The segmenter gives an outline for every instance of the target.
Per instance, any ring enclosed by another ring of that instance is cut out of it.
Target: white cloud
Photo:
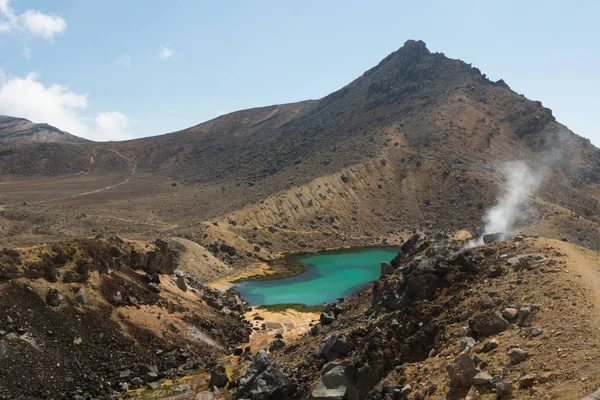
[[[8,115],[25,118],[37,123],[47,123],[75,135],[94,140],[122,140],[132,138],[127,132],[128,120],[125,115],[115,111],[98,113],[95,119],[91,120],[82,114],[89,106],[87,94],[78,94],[70,90],[68,86],[57,84],[46,86],[39,81],[37,74],[31,73],[24,78],[14,77],[0,79],[0,114]]]
[[[116,60],[117,64],[121,65],[127,68],[131,67],[132,59],[132,58],[129,54],[125,54],[118,59]]]
[[[36,10],[29,10],[20,16],[23,24],[28,31],[34,34],[50,40],[54,38],[54,35],[63,31],[67,28],[67,24],[63,18],[56,16],[44,14]]]
[[[161,50],[158,55],[159,58],[164,60],[168,59],[173,55],[173,51],[169,48],[165,46],[161,46]]]
[[[127,132],[129,121],[127,116],[117,111],[98,113],[95,121],[98,128],[108,140],[119,140],[132,137]]]
[[[22,55],[22,56],[26,58],[26,59],[30,59],[32,55],[32,50],[26,44],[23,50]]]
[[[10,0],[0,0],[0,13],[8,13],[12,12],[12,11],[9,6],[9,4]]]
[[[51,14],[45,14],[37,10],[28,10],[21,14],[17,14],[10,6],[10,0],[0,0],[0,32],[4,33],[15,32],[23,34],[27,36],[34,36],[43,38],[49,40],[53,40],[55,35],[64,31],[67,27],[67,23],[62,17]]]

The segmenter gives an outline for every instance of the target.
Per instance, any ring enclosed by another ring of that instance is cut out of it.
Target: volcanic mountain
[[[0,173],[4,180],[4,231],[13,233],[4,241],[14,244],[28,237],[52,240],[107,231],[143,238],[162,232],[188,236],[207,246],[214,239],[230,237],[251,250],[253,243],[270,243],[276,251],[373,243],[407,234],[411,229],[471,229],[482,224],[482,217],[504,187],[502,164],[518,159],[545,173],[546,179],[535,197],[529,198],[517,228],[553,237],[568,235],[576,242],[598,250],[600,153],[595,147],[554,120],[551,110],[512,91],[504,81],[493,82],[471,65],[428,50],[422,41],[410,41],[345,87],[321,99],[234,112],[179,132],[122,142],[96,143],[0,144]],[[96,215],[95,219],[75,219],[81,213]],[[26,221],[41,221],[33,227]]]

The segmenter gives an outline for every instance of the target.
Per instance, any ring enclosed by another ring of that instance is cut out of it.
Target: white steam
[[[484,217],[485,226],[483,234],[478,238],[469,243],[469,247],[479,246],[483,244],[483,236],[488,234],[497,233],[504,234],[504,238],[511,235],[514,224],[519,218],[522,212],[521,207],[530,195],[531,195],[538,189],[542,182],[544,174],[534,171],[521,161],[513,161],[505,164],[502,169],[506,180],[506,186],[505,190],[497,199],[496,205],[489,210]]]

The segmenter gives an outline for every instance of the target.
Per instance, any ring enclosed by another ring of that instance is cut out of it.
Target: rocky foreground
[[[226,389],[237,399],[463,399],[527,398],[536,399],[579,399],[597,389],[600,382],[599,344],[596,289],[588,277],[597,275],[598,254],[560,241],[517,237],[510,241],[466,249],[441,237],[433,241],[416,235],[405,242],[402,253],[389,263],[382,264],[382,277],[372,289],[342,302],[327,305],[320,322],[298,341],[271,349],[270,354],[262,352],[254,357],[247,356],[248,370],[242,377],[227,383]]]
[[[599,254],[562,241],[522,237],[470,249],[440,233],[432,239],[415,234],[404,243],[400,255],[380,267],[382,275],[373,288],[326,306],[318,322],[300,336],[278,333],[264,346],[247,345],[252,331],[264,338],[262,316],[249,312],[238,295],[211,290],[179,263],[179,254],[162,241],[151,243],[125,241],[120,238],[79,240],[25,249],[3,250],[0,256],[0,398],[28,399],[39,398],[94,398],[249,399],[253,400],[282,399],[579,399],[600,388],[600,330],[598,276]]]
[[[179,269],[179,254],[160,239],[153,244],[141,242],[127,242],[119,237],[109,239],[84,239],[25,249],[3,250],[0,255],[0,398],[31,399],[47,398],[52,399],[116,398],[135,388],[156,389],[166,380],[191,375],[199,370],[213,367],[218,357],[231,352],[239,343],[248,341],[251,326],[243,319],[244,305],[238,296],[223,294],[204,285],[193,275]]]

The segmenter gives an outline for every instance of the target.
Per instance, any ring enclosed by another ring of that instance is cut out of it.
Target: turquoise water
[[[283,279],[267,281],[248,281],[237,284],[236,289],[249,304],[253,306],[261,305],[284,304],[298,303],[308,305],[319,305],[342,297],[346,297],[366,287],[380,276],[380,262],[390,262],[398,253],[399,249],[390,247],[378,247],[361,249],[319,253],[292,257],[292,260],[305,266],[306,270],[303,274]]]

